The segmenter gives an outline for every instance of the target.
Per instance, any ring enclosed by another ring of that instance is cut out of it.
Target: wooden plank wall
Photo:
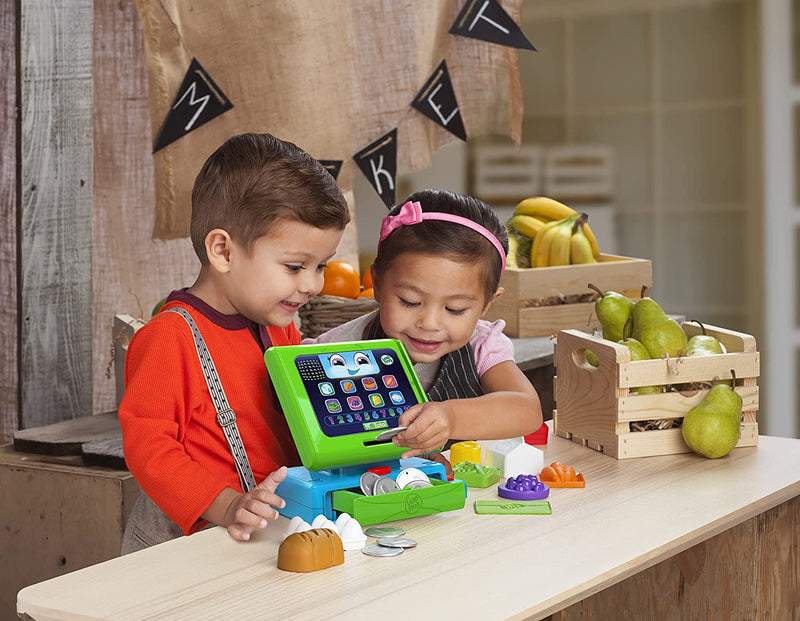
[[[172,290],[192,284],[199,264],[188,238],[168,241],[153,240],[155,194],[146,60],[142,25],[133,2],[118,2],[111,0],[94,0],[94,203],[92,247],[93,300],[92,335],[94,353],[92,379],[94,413],[116,408],[112,344],[113,319],[115,314],[126,314],[139,318],[149,318],[153,305]]]
[[[0,432],[0,444],[10,441],[11,435],[17,424],[17,294],[17,241],[16,237],[17,189],[17,125],[16,108],[17,86],[17,25],[16,2],[0,2],[0,229],[3,233],[0,237],[0,357]]]
[[[27,0],[20,4],[21,156],[20,259],[20,387],[21,429],[90,414],[92,405],[91,366],[92,347],[90,314],[91,304],[92,125],[92,0],[55,3],[45,0]]]

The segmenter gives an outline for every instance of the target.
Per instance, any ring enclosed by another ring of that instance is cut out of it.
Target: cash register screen
[[[328,438],[396,427],[399,416],[418,401],[396,352],[387,348],[300,355],[295,358],[295,364],[314,411],[321,430]]]

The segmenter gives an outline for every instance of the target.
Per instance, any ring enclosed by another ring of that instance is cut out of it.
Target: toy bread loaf
[[[291,534],[282,542],[279,548],[277,565],[280,570],[295,572],[311,572],[344,563],[344,552],[342,540],[336,532],[330,529],[318,528]]]

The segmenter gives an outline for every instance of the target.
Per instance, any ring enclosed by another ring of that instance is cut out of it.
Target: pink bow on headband
[[[401,226],[418,224],[423,221],[423,214],[420,203],[408,201],[401,208],[398,214],[394,216],[386,216],[382,222],[380,231],[379,242],[384,240],[388,235]]]
[[[506,261],[506,254],[500,242],[489,230],[472,220],[453,214],[437,212],[423,212],[419,202],[407,201],[400,209],[397,215],[384,217],[380,229],[379,244],[395,230],[400,227],[418,224],[425,220],[436,220],[450,222],[462,225],[478,233],[490,241],[500,254],[502,264],[501,274],[505,267]]]

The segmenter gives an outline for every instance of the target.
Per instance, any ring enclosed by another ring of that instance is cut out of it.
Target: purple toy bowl
[[[521,474],[511,478],[498,486],[498,493],[500,497],[513,500],[537,500],[547,498],[550,490],[549,486],[539,481],[535,475]]]

